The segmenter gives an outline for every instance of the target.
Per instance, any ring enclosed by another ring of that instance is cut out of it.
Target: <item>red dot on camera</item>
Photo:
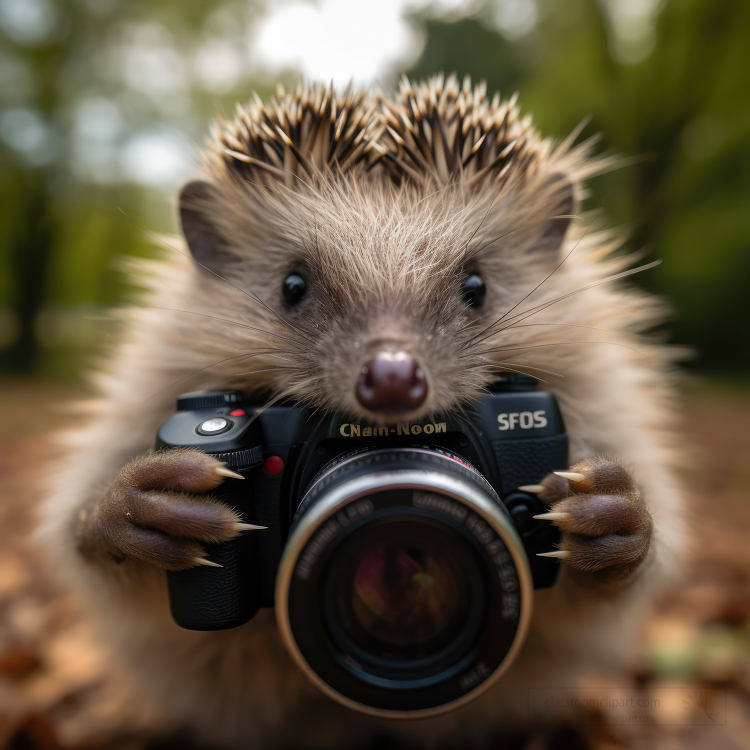
[[[231,410],[230,415],[236,417],[243,416],[247,413],[243,410],[239,409],[233,411],[232,412]]]
[[[278,456],[271,456],[266,459],[264,463],[264,467],[265,471],[272,475],[277,475],[281,473],[284,469],[284,461]]]

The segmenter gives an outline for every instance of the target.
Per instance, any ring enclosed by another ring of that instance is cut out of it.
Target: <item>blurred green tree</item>
[[[120,302],[131,291],[111,267],[114,255],[157,253],[141,228],[117,211],[118,206],[149,229],[173,229],[169,200],[174,192],[174,165],[192,141],[202,140],[210,114],[230,111],[234,98],[245,99],[253,86],[265,97],[270,91],[248,59],[248,28],[259,11],[253,0],[203,3],[193,0],[0,0],[0,371],[75,373],[103,330],[92,319],[102,306]],[[669,328],[673,341],[695,345],[701,369],[747,372],[750,361],[750,308],[743,295],[750,282],[750,194],[750,107],[745,80],[750,61],[750,5],[741,0],[489,0],[471,5],[474,14],[447,21],[429,13],[415,20],[423,26],[426,46],[408,74],[422,77],[441,70],[487,79],[489,90],[521,91],[521,106],[534,114],[543,132],[564,136],[590,113],[586,134],[603,132],[602,150],[643,159],[593,182],[592,202],[603,203],[613,222],[628,227],[632,247],[643,247],[665,263],[637,281],[671,299],[676,311]]]
[[[249,67],[244,59],[247,27],[255,13],[254,3],[202,3],[195,0],[137,0],[123,4],[110,0],[0,0],[0,279],[0,370],[22,373],[45,371],[75,373],[101,332],[92,321],[101,306],[122,301],[128,289],[111,265],[113,256],[155,253],[142,230],[116,210],[121,207],[151,229],[172,230],[165,174],[174,175],[174,162],[190,149],[190,139],[201,140],[210,114],[228,109],[234,98],[247,96]]]
[[[543,133],[565,136],[588,114],[592,118],[584,133],[603,133],[602,150],[642,158],[635,164],[594,180],[592,202],[603,203],[613,222],[629,227],[631,247],[646,248],[652,258],[663,258],[662,266],[636,281],[668,297],[676,310],[669,325],[672,341],[696,347],[696,365],[705,370],[747,373],[750,362],[750,308],[743,293],[750,285],[750,105],[746,77],[750,66],[750,5],[742,0],[671,0],[667,3],[629,3],[625,0],[539,0],[537,23],[529,33],[512,41],[490,25],[491,13],[504,3],[488,3],[478,17],[457,22],[426,21],[427,40],[422,56],[406,74],[423,75],[433,60],[458,74],[484,72],[491,88],[520,89],[522,107],[534,115]]]
[[[410,78],[423,79],[440,71],[447,72],[460,69],[462,76],[469,75],[474,80],[486,80],[489,91],[513,91],[525,78],[530,65],[527,59],[527,50],[521,45],[515,44],[476,18],[466,18],[448,23],[437,19],[428,17],[421,21],[426,37],[425,47],[420,57],[408,70]]]

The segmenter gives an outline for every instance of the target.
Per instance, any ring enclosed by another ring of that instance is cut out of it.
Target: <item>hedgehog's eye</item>
[[[284,300],[288,305],[293,306],[299,303],[307,294],[307,282],[302,276],[296,273],[291,273],[284,281],[282,287],[282,293]]]
[[[465,279],[462,288],[463,299],[467,305],[474,308],[478,308],[482,306],[484,302],[486,294],[486,287],[484,282],[480,276],[476,274],[472,274]]]

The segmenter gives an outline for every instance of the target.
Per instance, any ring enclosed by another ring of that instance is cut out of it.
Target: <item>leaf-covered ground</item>
[[[574,726],[539,726],[527,737],[497,743],[497,747],[530,750],[588,748],[599,750],[622,748],[750,748],[750,403],[750,392],[702,388],[690,391],[685,411],[684,436],[693,456],[686,472],[695,535],[685,582],[665,599],[649,624],[641,660],[631,675],[591,678],[574,694],[583,707]],[[81,391],[75,387],[38,383],[5,382],[0,385],[0,717],[0,750],[168,749],[189,747],[189,738],[158,730],[147,707],[135,705],[108,671],[71,598],[61,592],[29,538],[51,448],[48,437],[54,429],[71,421],[60,408]],[[373,747],[388,749],[388,742],[374,741]],[[590,708],[590,704],[607,700],[603,708]]]

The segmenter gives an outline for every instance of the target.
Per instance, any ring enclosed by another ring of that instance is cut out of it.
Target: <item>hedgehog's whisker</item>
[[[516,367],[522,367],[529,370],[533,370],[541,372],[559,377],[565,377],[562,374],[535,366],[527,365],[522,363],[510,362],[493,362],[492,365],[495,366],[504,366],[510,364],[514,365]],[[528,374],[526,373],[520,373],[523,374]]]
[[[258,332],[262,334],[277,338],[305,351],[308,349],[302,343],[286,337],[252,326],[230,319],[225,318],[195,311],[191,311],[173,308],[154,306],[149,306],[153,309],[156,309],[181,313],[195,315],[229,323],[241,327]]]
[[[146,403],[164,391],[189,378],[225,362],[231,361],[244,358],[250,358],[264,354],[269,356],[273,356],[277,353],[282,353],[293,354],[293,352],[288,352],[283,350],[271,349],[265,349],[263,350],[255,350],[231,357],[226,358],[216,361],[211,364],[194,371],[160,389],[151,395],[144,403]]]
[[[531,349],[552,347],[555,346],[578,345],[599,344],[607,344],[622,347],[633,351],[642,356],[647,356],[642,352],[633,348],[617,342],[605,341],[576,341],[574,342],[558,342],[543,344],[520,346],[496,347],[485,349],[479,352],[482,355],[494,352],[503,351],[523,351]]]
[[[521,312],[509,318],[509,321],[514,321],[478,340],[481,341],[485,340],[512,327],[513,325],[537,314],[543,310],[581,292],[599,285],[612,282],[652,268],[660,264],[662,260],[657,260],[634,269],[630,269],[591,283],[557,298]],[[474,343],[482,334],[491,329],[500,321],[498,320],[473,337],[467,343],[467,345]]]
[[[255,421],[257,418],[269,408],[280,400],[288,396],[294,391],[290,388],[283,391],[268,401],[265,405],[261,407],[256,411],[248,422],[248,425]]]
[[[499,365],[505,365],[510,364],[514,366],[523,367],[527,369],[537,370],[544,373],[561,377],[566,377],[560,373],[523,363],[519,363],[515,361],[499,362],[491,361],[491,360],[484,363],[484,367],[488,369],[492,369]],[[463,355],[458,355],[457,359],[460,360],[468,359],[475,360],[477,356],[481,356],[484,352],[480,351],[481,352]],[[519,355],[511,355],[514,356],[521,356]]]
[[[520,370],[505,366],[501,367],[496,368],[500,372],[510,372],[525,375],[530,374],[521,370]],[[535,375],[533,376],[537,380],[545,383],[549,382],[542,378]]]
[[[513,330],[526,327],[571,327],[582,328],[604,332],[608,332],[621,335],[632,336],[640,338],[640,334],[597,327],[579,324],[559,323],[534,323],[530,324],[526,323],[521,325],[512,324],[494,333],[490,334],[491,337],[507,330]]]
[[[483,335],[488,331],[501,322],[512,312],[535,292],[553,276],[577,248],[595,222],[602,209],[599,209],[586,229],[574,246],[551,272],[520,300],[497,320],[488,326],[469,341],[470,344],[478,337]]]
[[[259,370],[249,371],[237,373],[233,373],[233,377],[237,377],[246,375],[255,374],[273,371],[284,370],[292,370],[296,368],[288,366],[276,366],[278,367],[267,368]]]

